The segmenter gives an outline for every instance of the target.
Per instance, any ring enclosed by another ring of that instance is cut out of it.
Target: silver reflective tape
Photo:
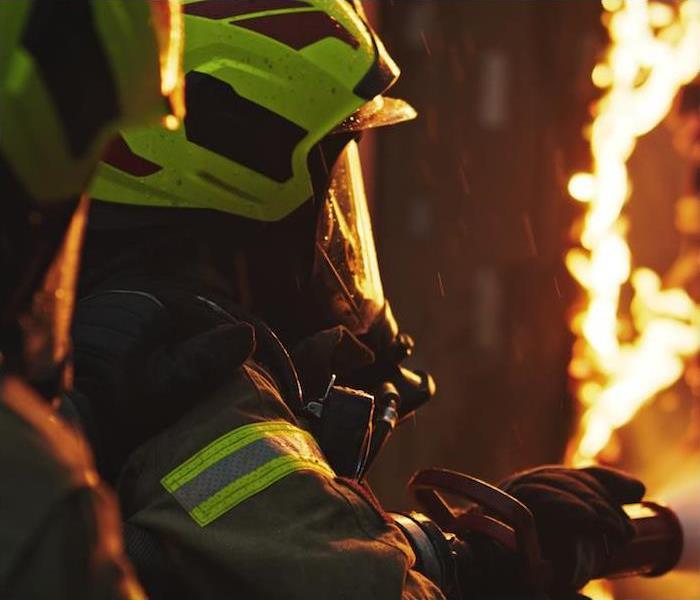
[[[182,506],[190,512],[228,486],[278,458],[285,456],[291,456],[314,463],[326,468],[325,460],[316,446],[302,435],[284,435],[277,437],[267,437],[258,439],[225,456],[204,470],[191,480],[171,492]]]
[[[279,448],[268,438],[259,439],[228,455],[206,469],[196,477],[173,492],[174,495],[183,507],[190,511],[228,485],[267,463],[273,459],[284,455],[283,451]]]

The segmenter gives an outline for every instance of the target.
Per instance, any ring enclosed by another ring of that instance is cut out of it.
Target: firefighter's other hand
[[[577,589],[587,582],[592,576],[581,563],[577,548],[581,539],[593,536],[602,537],[608,548],[614,548],[626,544],[634,535],[634,529],[630,519],[622,509],[622,505],[639,502],[645,494],[645,487],[641,482],[622,472],[603,467],[591,467],[580,469],[572,469],[559,466],[545,466],[513,475],[502,482],[499,487],[525,504],[534,515],[544,557],[552,562],[555,578],[555,585],[558,590]]]

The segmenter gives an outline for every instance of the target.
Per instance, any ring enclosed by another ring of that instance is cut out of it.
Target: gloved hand
[[[455,539],[452,543],[452,551],[455,558],[456,576],[459,593],[447,593],[448,599],[455,598],[474,600],[592,600],[572,589],[551,590],[544,592],[533,588],[525,579],[521,570],[522,566],[518,556],[488,537],[474,532],[464,539]]]
[[[510,476],[498,486],[525,504],[534,515],[544,558],[550,560],[554,569],[555,589],[560,596],[583,586],[592,576],[590,564],[584,564],[579,543],[581,539],[601,541],[608,550],[622,546],[634,536],[634,529],[630,519],[622,509],[621,505],[639,502],[645,494],[643,483],[619,471],[597,466],[580,469],[571,469],[560,466],[545,466]]]
[[[522,562],[520,558],[490,538],[478,533],[472,533],[460,540],[456,540],[453,548],[456,559],[457,576],[463,596],[483,600],[588,600],[576,591],[594,576],[600,549],[605,548],[611,550],[629,541],[635,532],[630,520],[621,508],[623,504],[639,502],[645,493],[644,484],[621,472],[602,467],[571,469],[560,466],[545,466],[509,476],[498,486],[528,506],[534,517],[543,557],[551,562],[554,579],[544,594],[533,589],[526,574],[522,570]]]

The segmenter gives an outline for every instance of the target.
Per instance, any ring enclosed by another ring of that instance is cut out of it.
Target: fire
[[[566,258],[567,267],[586,293],[585,307],[572,319],[572,328],[578,337],[569,371],[579,383],[577,395],[584,409],[580,432],[569,448],[569,461],[576,466],[592,462],[607,445],[614,431],[631,420],[641,406],[682,377],[687,359],[700,351],[700,309],[683,289],[664,289],[660,276],[647,268],[632,268],[632,259],[626,239],[626,223],[622,211],[631,194],[627,165],[638,138],[655,128],[668,113],[679,90],[700,72],[700,0],[681,0],[674,5],[646,0],[604,0],[605,22],[612,40],[605,59],[592,73],[593,83],[606,91],[597,105],[589,136],[594,165],[590,173],[576,173],[569,182],[569,195],[587,206],[579,247],[570,251]],[[635,293],[629,314],[620,314],[620,289],[630,282]]]
[[[664,289],[660,276],[648,268],[632,268],[632,256],[625,238],[627,226],[622,210],[631,193],[627,165],[638,138],[655,128],[668,113],[679,90],[700,72],[700,0],[678,0],[675,5],[645,0],[602,0],[610,41],[606,59],[592,70],[593,85],[606,90],[596,109],[589,137],[594,166],[590,173],[576,173],[569,181],[568,191],[573,198],[588,205],[578,248],[572,249],[566,257],[566,266],[585,291],[586,304],[572,319],[572,329],[578,335],[569,372],[579,383],[576,396],[584,409],[579,432],[569,445],[568,462],[578,466],[592,463],[609,442],[614,431],[630,421],[640,408],[660,391],[673,385],[683,374],[687,359],[700,351],[700,309],[683,289]],[[604,582],[591,582],[585,593],[597,600],[613,598],[609,585]],[[621,288],[631,282],[634,293],[629,314],[620,314]]]

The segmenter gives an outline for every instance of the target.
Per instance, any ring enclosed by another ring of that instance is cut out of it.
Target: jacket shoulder
[[[0,515],[3,525],[0,529],[0,581],[12,567],[12,556],[18,556],[56,508],[79,489],[90,489],[98,480],[87,445],[81,436],[64,423],[29,387],[14,378],[1,378],[0,383],[0,467],[6,479],[2,487]]]

